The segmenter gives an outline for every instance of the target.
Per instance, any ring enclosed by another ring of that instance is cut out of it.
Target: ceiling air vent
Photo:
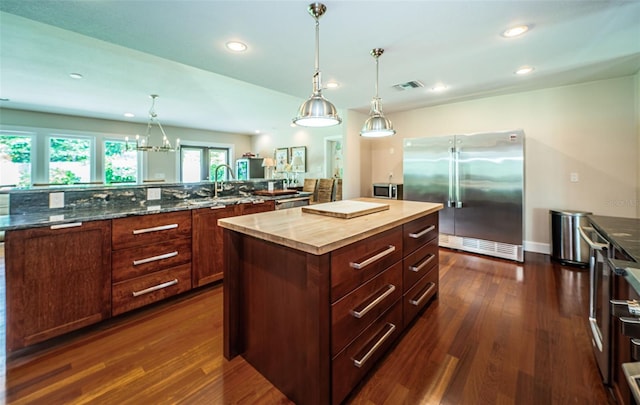
[[[415,80],[417,81],[410,81],[405,83],[397,84],[392,87],[396,89],[396,90],[401,91],[408,90],[416,88],[421,88],[425,86],[422,82]]]

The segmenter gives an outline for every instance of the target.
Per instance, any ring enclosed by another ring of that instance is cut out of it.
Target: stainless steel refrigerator
[[[498,132],[404,139],[403,163],[404,169],[404,200],[438,202],[443,204],[444,208],[439,215],[440,246],[489,255],[523,262],[524,154],[524,132],[520,130]]]

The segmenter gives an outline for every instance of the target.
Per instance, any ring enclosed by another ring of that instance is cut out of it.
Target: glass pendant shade
[[[325,127],[340,124],[342,120],[338,115],[335,106],[322,96],[321,89],[322,89],[320,72],[319,67],[319,17],[323,15],[327,8],[322,3],[313,3],[308,7],[308,11],[315,20],[316,37],[315,60],[315,71],[313,77],[313,92],[310,98],[301,104],[297,116],[293,119],[293,123],[300,126],[311,127]]]
[[[376,59],[376,72],[375,95],[371,103],[370,117],[365,122],[360,132],[361,136],[366,137],[384,137],[393,135],[397,132],[393,128],[391,121],[384,117],[382,112],[381,101],[378,95],[378,58],[385,51],[380,48],[376,48],[371,51],[371,55]]]

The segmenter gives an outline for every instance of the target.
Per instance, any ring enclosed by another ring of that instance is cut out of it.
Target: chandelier
[[[159,96],[156,94],[151,94],[152,103],[149,112],[149,118],[146,133],[143,137],[137,134],[135,138],[136,145],[134,150],[145,152],[175,152],[175,150],[179,149],[179,138],[176,139],[176,148],[173,148],[160,122],[157,117],[157,113],[155,111],[155,104],[156,100]],[[158,126],[162,134],[162,141],[160,145],[152,145],[150,139],[152,126],[154,123]],[[129,150],[128,137],[125,137],[125,142]]]

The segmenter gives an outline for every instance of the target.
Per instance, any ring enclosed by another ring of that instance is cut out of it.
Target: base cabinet
[[[111,316],[111,221],[90,221],[92,222],[66,224],[44,228],[8,231],[5,237],[7,320],[7,350],[11,351],[28,346],[85,326],[96,323]]]
[[[224,230],[226,253],[224,293],[224,355],[228,360],[240,354],[281,391],[297,404],[340,404],[404,331],[438,293],[437,212],[321,255],[315,255],[229,230]]]
[[[194,288],[209,284],[222,279],[224,275],[224,252],[222,248],[223,242],[223,235],[222,228],[217,225],[218,219],[269,211],[273,211],[275,207],[274,201],[265,201],[260,203],[250,203],[220,207],[203,208],[192,211],[193,219],[193,264],[192,283]]]

